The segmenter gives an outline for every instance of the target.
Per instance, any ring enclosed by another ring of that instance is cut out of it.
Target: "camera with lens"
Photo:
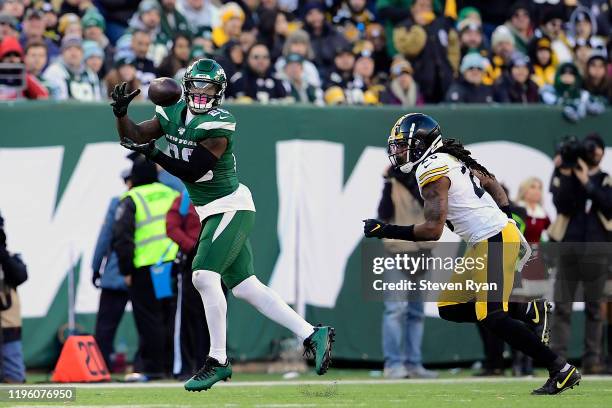
[[[557,152],[561,157],[562,161],[561,166],[563,168],[577,168],[579,158],[590,164],[594,164],[594,154],[595,150],[598,146],[597,142],[592,138],[588,137],[583,140],[578,139],[576,136],[566,136],[557,147]]]

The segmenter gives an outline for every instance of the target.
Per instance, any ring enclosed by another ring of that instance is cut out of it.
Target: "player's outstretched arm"
[[[448,191],[450,187],[450,180],[446,177],[442,177],[425,185],[422,189],[422,194],[424,201],[424,210],[425,222],[420,224],[407,226],[401,226],[386,224],[380,221],[369,219],[364,221],[364,233],[366,237],[390,238],[411,241],[433,241],[437,240],[441,237],[446,220],[448,208]]]
[[[498,206],[508,217],[508,218],[512,218],[510,207],[510,202],[508,197],[505,191],[501,185],[494,176],[488,176],[476,170],[471,170],[474,175],[480,180],[481,187],[485,189],[491,196],[494,200]]]
[[[123,82],[124,83],[116,85],[111,94],[113,101],[110,105],[112,106],[114,115],[116,116],[116,125],[120,139],[129,139],[134,142],[142,144],[158,138],[163,135],[163,131],[159,122],[156,118],[142,122],[138,124],[134,123],[127,115],[128,106],[133,99],[141,92],[139,88],[130,93],[126,92],[127,83]]]

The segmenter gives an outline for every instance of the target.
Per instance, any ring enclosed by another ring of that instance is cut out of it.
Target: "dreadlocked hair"
[[[471,157],[471,152],[464,147],[458,140],[454,139],[444,139],[442,147],[436,150],[436,152],[446,153],[453,156],[464,163],[469,169],[477,171],[488,177],[494,178],[495,176],[491,173],[483,166],[477,162],[474,158]]]

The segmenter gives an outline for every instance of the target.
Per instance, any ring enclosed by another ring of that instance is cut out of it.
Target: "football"
[[[166,107],[174,104],[182,97],[182,88],[180,84],[172,78],[166,77],[161,77],[153,80],[150,84],[148,91],[148,98],[156,105]]]

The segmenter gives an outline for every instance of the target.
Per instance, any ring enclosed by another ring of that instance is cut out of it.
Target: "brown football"
[[[168,77],[161,77],[153,80],[149,85],[148,94],[149,99],[156,105],[162,106],[164,107],[173,105],[182,97],[182,88],[180,84],[173,79]]]

